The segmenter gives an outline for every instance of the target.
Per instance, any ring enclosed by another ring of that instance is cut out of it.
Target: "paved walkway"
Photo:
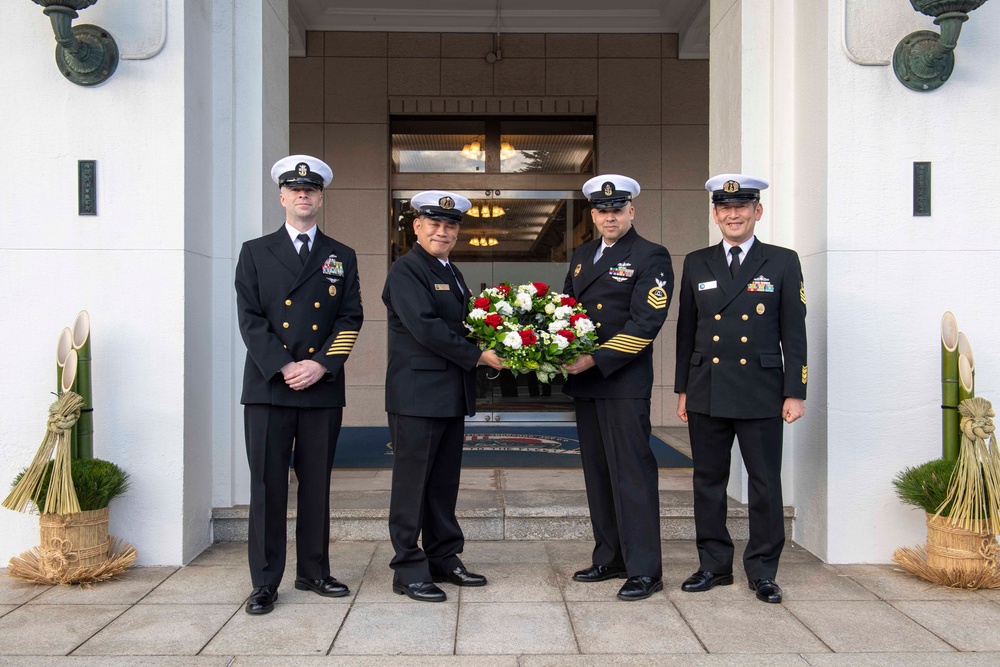
[[[1000,654],[1000,593],[945,590],[884,566],[828,566],[794,544],[786,549],[778,579],[787,594],[783,606],[757,602],[737,571],[737,584],[700,594],[683,594],[679,584],[697,566],[693,542],[664,541],[665,592],[643,602],[623,603],[613,597],[621,581],[581,584],[569,579],[574,570],[590,562],[590,544],[585,541],[467,542],[465,564],[490,578],[488,587],[466,590],[443,584],[450,600],[442,604],[417,603],[391,593],[388,542],[336,542],[332,548],[333,573],[353,589],[350,598],[328,599],[295,590],[287,576],[274,613],[254,618],[241,611],[249,587],[244,543],[218,543],[184,568],[137,568],[91,589],[31,585],[0,575],[0,665],[190,665],[226,667],[230,665],[458,665],[511,667],[636,665],[897,666],[999,665]],[[287,572],[295,572],[293,547]]]

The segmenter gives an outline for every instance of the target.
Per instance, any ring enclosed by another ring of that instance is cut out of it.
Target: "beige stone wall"
[[[383,389],[386,354],[386,315],[380,296],[387,269],[389,185],[388,147],[390,98],[397,103],[409,97],[505,101],[515,98],[541,105],[566,99],[593,99],[597,110],[597,167],[600,173],[621,173],[634,177],[644,189],[636,202],[636,228],[642,236],[663,243],[672,254],[678,281],[685,254],[708,243],[708,200],[703,185],[708,176],[708,62],[677,60],[677,35],[593,34],[514,34],[502,36],[502,59],[491,65],[484,58],[493,48],[492,34],[340,32],[308,32],[306,58],[290,58],[290,152],[322,156],[334,169],[334,181],[325,194],[323,230],[358,251],[365,313],[364,329],[347,365],[348,399],[344,425],[381,425],[385,423]],[[676,308],[671,304],[668,320],[656,342],[656,382],[652,403],[653,425],[677,425],[673,390]]]

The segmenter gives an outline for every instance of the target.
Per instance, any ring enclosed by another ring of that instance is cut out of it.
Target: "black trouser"
[[[311,579],[322,579],[329,576],[330,476],[342,419],[342,408],[299,408],[253,404],[245,406],[245,436],[251,477],[248,540],[248,558],[253,586],[279,585],[284,571],[287,546],[286,533],[289,466],[294,442],[296,476],[298,483],[296,535],[297,575]]]
[[[658,482],[658,466],[649,444],[651,429],[648,399],[575,399],[575,407],[587,495],[595,541],[592,564],[610,567],[625,567],[629,576],[662,576]]]
[[[740,451],[749,477],[749,541],[743,556],[744,568],[749,579],[775,578],[785,539],[781,477],[783,423],[780,417],[760,419],[723,419],[689,411],[688,420],[694,466],[694,506],[700,569],[720,574],[731,574],[734,551],[732,540],[726,526],[727,506],[727,489],[734,435],[738,440]]]
[[[388,413],[388,421],[394,456],[389,515],[389,532],[395,555],[390,564],[399,583],[406,584],[430,581],[433,574],[443,574],[463,564],[457,555],[464,549],[464,536],[455,514],[459,486],[464,435],[464,417],[440,418],[417,417]],[[418,539],[422,540],[423,550],[418,545]]]

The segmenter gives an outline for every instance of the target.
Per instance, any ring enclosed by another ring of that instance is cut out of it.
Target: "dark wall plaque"
[[[96,203],[96,160],[78,160],[78,215],[85,216],[83,215],[97,216]]]
[[[913,162],[913,216],[931,216],[931,162]]]

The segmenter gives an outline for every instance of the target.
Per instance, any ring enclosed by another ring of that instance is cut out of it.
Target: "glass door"
[[[458,242],[450,257],[461,270],[470,289],[476,294],[488,287],[503,283],[545,282],[554,291],[562,292],[572,249],[592,237],[592,228],[589,204],[579,191],[486,190],[476,191],[451,190],[470,199],[474,207],[464,216]],[[572,400],[562,392],[563,380],[559,375],[550,383],[541,383],[532,375],[514,375],[508,370],[498,372],[481,366],[477,371],[477,415],[471,420],[513,422],[574,421]],[[394,190],[392,208],[393,221],[392,260],[408,251],[415,241],[412,226],[414,213],[408,201],[418,191]]]

